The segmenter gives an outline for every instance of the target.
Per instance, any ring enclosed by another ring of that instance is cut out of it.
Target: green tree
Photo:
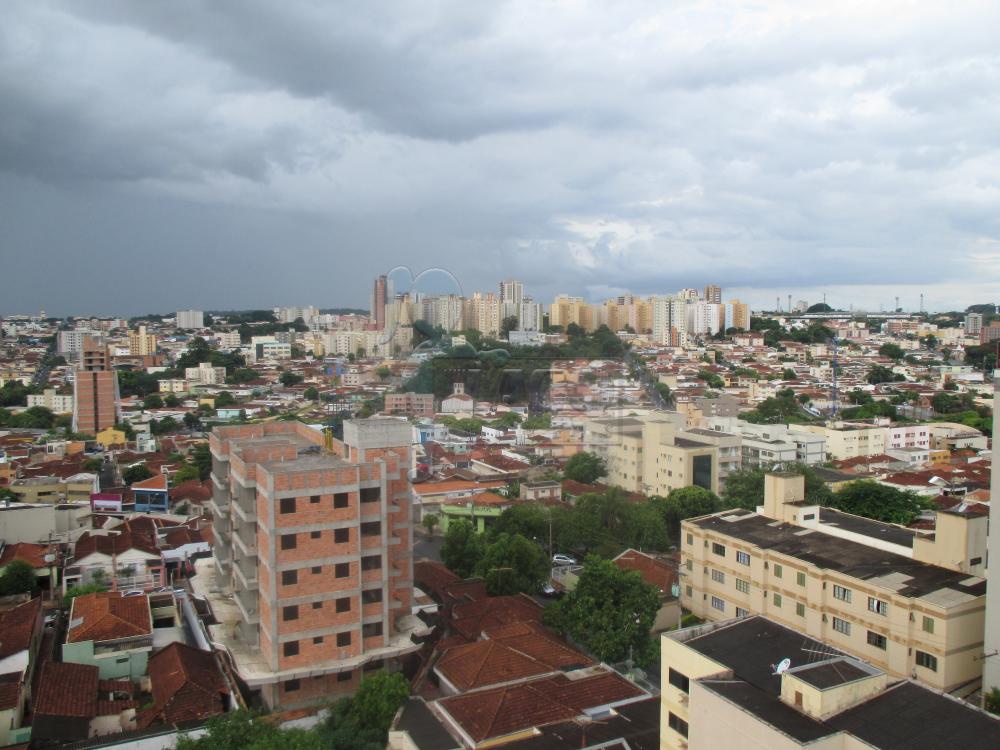
[[[703,380],[709,387],[717,389],[724,388],[724,381],[720,376],[706,369],[699,370],[697,375],[698,379]]]
[[[170,408],[176,408],[181,406],[181,401],[175,394],[171,393],[163,398],[163,405]]]
[[[781,380],[794,380],[798,378],[794,370],[790,368],[784,368],[782,372]]]
[[[121,397],[134,396],[144,397],[159,391],[159,382],[156,375],[140,370],[118,370],[119,389]]]
[[[551,414],[546,412],[525,418],[521,424],[522,428],[527,429],[547,429],[552,427],[552,419]]]
[[[565,478],[586,484],[593,484],[600,478],[606,475],[607,469],[604,460],[595,454],[583,451],[573,455],[567,462],[564,469]]]
[[[158,409],[164,406],[163,399],[158,394],[154,393],[146,396],[143,402],[144,409]]]
[[[548,535],[549,513],[547,507],[537,503],[530,502],[526,503],[519,503],[505,509],[490,528],[491,535],[496,536],[503,534],[518,535],[537,541],[547,540]]]
[[[192,465],[184,465],[175,473],[171,480],[174,485],[184,482],[199,479],[198,469]]]
[[[33,568],[27,562],[20,560],[14,560],[3,568],[0,578],[0,596],[28,593],[34,594],[38,589],[37,579]]]
[[[209,720],[206,725],[207,733],[197,739],[187,735],[180,735],[176,745],[177,750],[325,750],[328,746],[318,731],[298,729],[281,729],[275,723],[256,717],[245,709],[219,715]]]
[[[439,525],[440,519],[438,515],[433,513],[430,513],[423,516],[421,520],[421,524],[426,530],[429,536],[433,538],[435,528]]]
[[[183,421],[185,427],[191,430],[200,430],[202,426],[201,421],[195,412],[189,412],[184,414]]]
[[[483,536],[475,531],[469,521],[458,519],[450,522],[441,549],[441,559],[447,567],[462,578],[466,578],[472,575],[483,555],[485,546]]]
[[[534,593],[538,591],[543,581],[548,578],[550,567],[547,557],[537,544],[518,534],[511,535],[505,533],[497,536],[495,540],[486,547],[476,569],[477,574],[485,580],[487,591],[492,595],[507,595],[521,592]]]
[[[229,391],[221,391],[215,396],[214,403],[215,408],[222,408],[234,406],[238,403],[235,398]]]
[[[983,695],[984,704],[983,706],[986,711],[995,714],[1000,714],[1000,688],[994,687]]]
[[[517,316],[508,316],[502,320],[500,333],[502,338],[508,338],[510,331],[515,331],[519,329],[519,322]]]
[[[871,480],[858,480],[846,484],[834,493],[831,505],[835,508],[844,512],[886,522],[906,525],[912,522],[923,509],[930,507],[929,503],[915,493],[903,491],[883,485]]]
[[[667,497],[657,497],[651,498],[651,503],[661,514],[666,524],[671,538],[679,539],[681,521],[694,517],[705,515],[723,510],[724,506],[722,500],[714,493],[702,487],[692,486],[672,490]]]
[[[722,499],[725,507],[738,507],[752,510],[764,503],[764,478],[768,470],[764,468],[747,467],[732,472],[727,476],[722,493]],[[830,505],[834,494],[825,483],[815,473],[812,468],[804,464],[794,463],[786,466],[783,470],[788,472],[805,475],[805,498],[807,502],[820,505]]]
[[[512,411],[507,411],[492,423],[494,427],[505,429],[509,429],[521,424],[521,419],[520,415]]]
[[[305,378],[301,375],[290,372],[283,372],[278,379],[284,387],[291,387],[300,384]]]
[[[191,456],[191,462],[198,469],[199,479],[203,481],[209,478],[212,466],[212,459],[209,445],[207,442],[198,444],[192,449]]]
[[[318,390],[314,387],[310,386],[305,389],[303,396],[305,399],[313,401],[318,400],[319,396]]]
[[[661,596],[658,590],[645,582],[637,572],[620,570],[613,562],[590,556],[586,560],[575,590],[545,611],[544,619],[551,627],[581,643],[600,660],[607,662],[619,662],[628,656],[630,647],[639,661],[651,650],[652,641],[650,632],[661,603]]]
[[[125,469],[122,473],[122,479],[128,485],[143,481],[152,477],[154,473],[143,463],[139,463]]]
[[[657,382],[654,387],[664,402],[671,403],[673,399],[673,395],[669,386],[665,383],[661,382]]]
[[[352,701],[352,712],[356,718],[357,724],[362,727],[386,731],[397,711],[410,695],[409,684],[401,673],[391,673],[381,670],[363,679]]]
[[[63,605],[68,608],[70,603],[75,597],[86,594],[99,592],[107,590],[107,587],[101,583],[96,582],[92,583],[69,587],[63,597]]]
[[[904,350],[897,344],[890,342],[886,342],[880,346],[878,352],[880,356],[886,357],[895,360],[899,360],[903,358],[904,354]]]
[[[890,368],[880,365],[875,365],[870,368],[866,377],[867,382],[871,384],[876,384],[888,382],[893,382],[897,380],[897,376]]]
[[[254,369],[242,367],[240,368],[236,368],[231,374],[226,377],[226,382],[229,384],[244,384],[257,379],[260,377],[260,373]]]

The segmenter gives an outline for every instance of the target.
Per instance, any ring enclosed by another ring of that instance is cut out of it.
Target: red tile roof
[[[514,685],[488,689],[442,699],[437,703],[473,741],[477,743],[561,721],[573,720],[586,709],[640,697],[646,694],[616,673],[600,670],[589,676],[570,680],[563,674]]]
[[[41,627],[41,620],[40,616],[42,600],[40,596],[35,598],[10,610],[0,614],[0,659],[6,658],[13,655],[30,649],[32,640],[36,630]]]
[[[151,681],[154,704],[139,717],[139,724],[144,727],[154,723],[179,724],[190,721],[200,721],[225,712],[224,696],[229,695],[229,690],[212,653],[200,650],[175,641],[151,657],[148,664],[148,673]]]
[[[452,611],[453,619],[450,624],[458,632],[471,639],[478,638],[480,633],[485,629],[510,623],[541,620],[543,609],[537,602],[524,594],[511,596],[489,597],[466,603],[456,604]]]
[[[131,486],[133,490],[145,490],[164,491],[168,489],[167,478],[164,474],[157,474],[150,478],[139,482],[134,482]]]
[[[15,560],[19,560],[27,563],[33,568],[47,568],[50,564],[43,559],[49,552],[49,545],[41,544],[25,543],[21,542],[4,546],[0,558],[0,567],[4,567]]]
[[[79,561],[96,552],[107,556],[120,555],[129,550],[138,550],[157,557],[162,555],[149,534],[125,532],[121,533],[95,534],[86,531],[77,541],[74,550],[74,560]]]
[[[126,597],[114,592],[98,592],[77,596],[73,601],[70,614],[70,626],[67,636],[67,643],[75,643],[87,641],[103,641],[148,636],[152,631],[151,616],[147,596],[134,596]]]
[[[426,593],[441,601],[445,598],[445,586],[461,581],[460,577],[447,568],[443,563],[427,559],[415,561],[413,565],[413,575],[414,583]]]
[[[99,670],[96,666],[64,662],[46,661],[42,667],[40,678],[34,692],[34,714],[39,715],[63,717],[94,718],[97,714],[98,680]]]
[[[633,549],[628,549],[612,560],[618,568],[627,571],[634,571],[639,573],[645,582],[655,586],[662,593],[670,593],[677,579],[675,567],[664,561]]]

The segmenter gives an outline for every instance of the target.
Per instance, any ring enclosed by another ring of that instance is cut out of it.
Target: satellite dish
[[[791,667],[791,660],[788,658],[784,658],[775,668],[774,675],[780,675],[786,671]]]

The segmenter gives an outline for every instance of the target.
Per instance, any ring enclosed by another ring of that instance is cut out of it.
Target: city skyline
[[[948,310],[989,301],[1000,280],[995,167],[998,158],[994,39],[1000,8],[986,2],[959,14],[942,7],[883,4],[853,8],[814,3],[700,6],[474,6],[444,3],[431,13],[404,7],[243,6],[225,11],[197,2],[180,15],[137,4],[84,5],[56,1],[12,4],[0,41],[0,84],[10,117],[0,133],[0,185],[5,275],[14,279],[0,312],[139,314],[175,308],[240,309],[301,301],[366,308],[374,267],[446,267],[469,289],[486,289],[506,274],[526,280],[539,300],[564,292],[595,300],[627,291],[641,295],[713,282],[760,310],[784,295],[876,310],[900,296],[904,309]]]

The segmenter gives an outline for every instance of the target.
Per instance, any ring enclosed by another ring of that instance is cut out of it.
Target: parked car
[[[123,593],[122,596],[127,597],[142,596],[145,592],[141,590],[131,590]]]
[[[572,556],[560,553],[558,553],[553,555],[552,560],[553,565],[562,566],[574,565],[578,564],[576,559]]]

